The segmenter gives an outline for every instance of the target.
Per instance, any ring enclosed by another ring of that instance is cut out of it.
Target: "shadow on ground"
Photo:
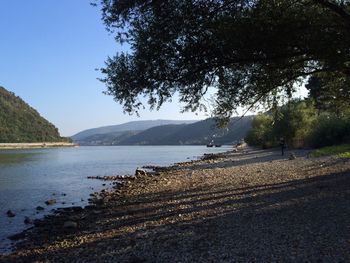
[[[37,240],[37,245],[48,242],[53,245],[51,251],[40,254],[34,251],[31,256],[25,258],[19,257],[11,258],[15,262],[41,260],[72,262],[275,262],[345,262],[350,260],[350,172],[346,172],[280,183],[237,188],[227,186],[213,191],[210,187],[176,192],[161,192],[151,195],[138,196],[136,201],[132,199],[112,210],[106,209],[87,225],[81,225],[78,232],[59,236],[54,235],[42,240]],[[64,249],[54,247],[55,242],[67,239],[71,247]],[[74,241],[76,237],[86,238],[83,244]]]

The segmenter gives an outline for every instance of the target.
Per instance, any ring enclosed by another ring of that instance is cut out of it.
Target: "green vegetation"
[[[317,119],[317,121],[314,126],[309,139],[309,144],[314,147],[321,147],[341,144],[344,143],[350,143],[350,116],[349,112],[344,113],[340,116],[336,114],[332,113],[325,113],[327,112],[321,114]]]
[[[214,114],[227,120],[239,106],[250,107],[259,102],[268,102],[277,94],[291,94],[294,90],[295,84],[305,81],[311,76],[319,77],[321,85],[330,97],[336,94],[335,102],[342,100],[350,75],[349,49],[350,1],[318,0],[276,0],[272,1],[260,0],[245,0],[235,1],[217,0],[213,1],[205,0],[192,1],[174,0],[155,1],[141,0],[122,1],[118,0],[95,0],[95,4],[101,8],[103,22],[119,43],[127,42],[130,46],[130,51],[107,59],[106,67],[101,70],[104,75],[102,80],[107,88],[106,93],[122,104],[127,112],[134,112],[143,107],[140,97],[144,96],[149,98],[148,102],[151,107],[157,108],[176,94],[185,105],[185,110],[196,110],[201,108],[201,100],[211,86],[217,89],[214,100]]]
[[[337,145],[346,143],[350,143],[350,112],[347,110],[335,112],[325,111],[320,111],[310,99],[309,99],[304,101],[297,100],[291,101],[278,109],[273,115],[272,112],[258,115],[253,121],[252,129],[248,134],[246,138],[247,143],[254,146],[260,146],[264,148],[278,146],[281,137],[285,138],[286,143],[290,147],[313,147],[317,148],[321,147]],[[350,102],[345,102],[339,105],[345,108]]]
[[[350,144],[343,144],[345,145],[341,145],[324,147],[314,151],[312,154],[313,157],[319,157],[324,156],[335,155],[342,158],[350,158]]]
[[[60,137],[58,130],[55,126],[42,117],[41,117],[39,113],[14,94],[8,91],[4,88],[0,86],[0,143],[43,142],[51,142],[68,141],[68,139]]]
[[[289,147],[302,147],[308,145],[311,133],[312,133],[317,122],[317,112],[311,102],[306,101],[294,100],[281,107],[272,116],[272,112],[258,115],[253,121],[252,128],[245,139],[248,144],[255,146],[261,146],[264,148],[278,146],[281,137],[283,137]]]

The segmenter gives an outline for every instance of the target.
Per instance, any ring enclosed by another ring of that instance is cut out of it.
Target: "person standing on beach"
[[[280,140],[281,151],[281,155],[284,156],[285,142],[285,140],[282,136]]]

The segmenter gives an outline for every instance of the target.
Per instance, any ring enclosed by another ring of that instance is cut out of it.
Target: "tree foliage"
[[[248,133],[245,139],[246,142],[250,145],[257,146],[261,146],[264,148],[275,146],[276,142],[276,140],[273,135],[273,120],[272,116],[265,114],[258,114],[254,119],[252,123],[252,128]]]
[[[278,116],[272,116],[270,113],[258,115],[253,122],[253,126],[246,139],[248,144],[256,146],[269,147],[278,146],[281,137],[284,138],[288,146],[293,147],[299,147],[308,146],[310,136],[314,130],[315,125],[317,122],[317,113],[315,108],[312,103],[306,101],[294,100],[284,105],[278,109]]]
[[[197,110],[200,106],[201,99],[209,87],[217,88],[215,114],[222,117],[229,117],[238,106],[251,106],[258,102],[268,100],[276,89],[281,89],[290,94],[293,90],[293,85],[306,78],[321,72],[329,73],[336,78],[343,78],[350,75],[350,33],[350,5],[348,0],[196,0],[189,1],[178,0],[95,0],[101,8],[103,20],[108,30],[114,34],[117,41],[130,45],[130,52],[118,54],[107,59],[102,81],[108,86],[106,93],[113,96],[115,100],[122,103],[126,112],[132,113],[142,107],[140,96],[146,96],[151,107],[159,107],[177,92],[180,96],[180,101],[185,103],[185,110]]]
[[[306,87],[309,91],[309,98],[313,100],[317,109],[320,113],[325,112],[329,112],[334,113],[339,116],[339,115],[344,114],[346,110],[350,108],[350,77],[338,77],[333,74],[319,74],[316,76],[312,76],[308,81]]]
[[[341,115],[336,115],[333,113],[324,113],[319,116],[318,120],[313,128],[312,132],[309,138],[309,144],[314,147],[320,147],[336,145],[346,143],[350,143],[350,116],[349,111]]]
[[[37,111],[32,108],[21,99],[0,86],[0,143],[40,142],[51,142],[66,141],[67,139],[60,137],[58,130],[55,126],[39,115]]]

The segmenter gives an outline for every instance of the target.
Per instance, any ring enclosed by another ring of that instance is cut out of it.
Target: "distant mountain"
[[[143,131],[150,128],[157,126],[172,124],[186,124],[196,122],[192,120],[146,120],[144,121],[133,121],[118,125],[107,126],[96,128],[85,130],[76,134],[70,137],[76,142],[85,141],[89,136],[104,135],[102,134],[109,136],[113,133],[125,132],[130,131]]]
[[[0,86],[0,143],[7,143],[52,142],[64,141],[68,139],[60,137],[58,130],[55,126],[42,117],[40,115],[36,110],[31,107],[20,98],[13,93]]]
[[[218,144],[229,144],[244,138],[247,133],[251,128],[252,116],[248,116],[241,119],[237,118],[232,118],[230,122],[226,128],[220,129],[216,127],[215,119],[208,119],[188,124],[172,124],[156,126],[142,131],[129,131],[115,132],[104,134],[97,134],[86,137],[80,141],[75,141],[83,145],[202,145],[213,141]]]

